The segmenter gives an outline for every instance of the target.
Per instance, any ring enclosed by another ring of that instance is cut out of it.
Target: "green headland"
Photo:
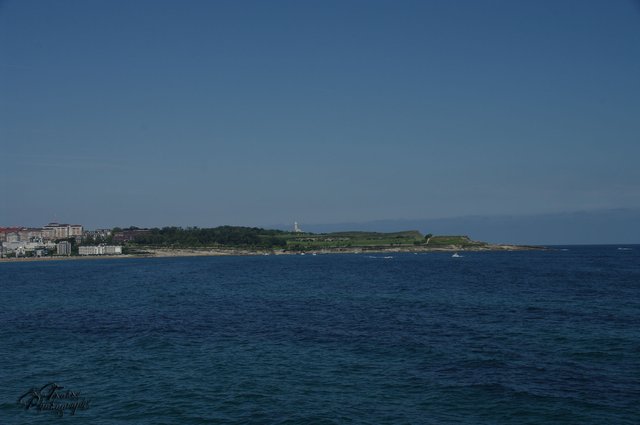
[[[246,254],[258,253],[281,254],[357,252],[400,252],[510,250],[536,249],[536,247],[496,244],[473,240],[466,235],[435,235],[414,230],[388,233],[355,231],[326,233],[291,232],[250,227],[222,226],[217,228],[171,227],[138,230],[125,244],[126,252],[133,254],[162,254],[169,255],[171,251],[188,250],[193,253],[210,251],[215,253]]]

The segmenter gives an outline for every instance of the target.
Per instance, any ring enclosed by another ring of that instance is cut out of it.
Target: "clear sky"
[[[472,215],[536,214],[640,207],[640,3],[626,0],[528,1],[371,1],[157,1],[1,1],[0,5],[0,225],[42,225],[51,220],[83,224],[87,227],[189,225],[266,225],[278,223],[331,223],[394,219],[423,219]]]

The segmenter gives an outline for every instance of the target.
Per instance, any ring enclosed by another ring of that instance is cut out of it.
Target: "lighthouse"
[[[300,228],[298,224],[298,222],[294,222],[294,226],[293,229],[294,233],[301,233],[303,232]]]

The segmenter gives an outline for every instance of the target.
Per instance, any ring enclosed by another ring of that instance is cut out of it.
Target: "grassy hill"
[[[285,236],[287,244],[286,248],[290,250],[313,250],[335,248],[360,248],[367,249],[401,247],[426,247],[441,248],[455,246],[461,248],[484,245],[484,243],[472,241],[466,236],[434,236],[427,238],[418,231],[405,231],[391,233],[369,232],[339,232],[322,234],[300,233],[292,233]]]
[[[309,251],[353,249],[369,250],[402,248],[435,249],[459,249],[486,246],[486,243],[473,241],[466,236],[440,236],[424,235],[416,230],[389,233],[357,231],[326,233],[296,233],[256,228],[229,226],[221,226],[216,228],[189,228],[171,227],[148,229],[127,244],[127,249],[134,249],[138,247],[177,248],[199,248],[258,249],[294,251]]]
[[[463,248],[468,247],[474,247],[483,246],[487,244],[485,243],[471,240],[468,236],[434,236],[429,239],[428,246],[438,247],[449,246],[459,246]]]

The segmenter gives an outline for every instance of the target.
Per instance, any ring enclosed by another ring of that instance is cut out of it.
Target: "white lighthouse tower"
[[[301,228],[299,227],[298,222],[294,222],[294,227],[293,229],[294,233],[301,233],[303,232]]]

